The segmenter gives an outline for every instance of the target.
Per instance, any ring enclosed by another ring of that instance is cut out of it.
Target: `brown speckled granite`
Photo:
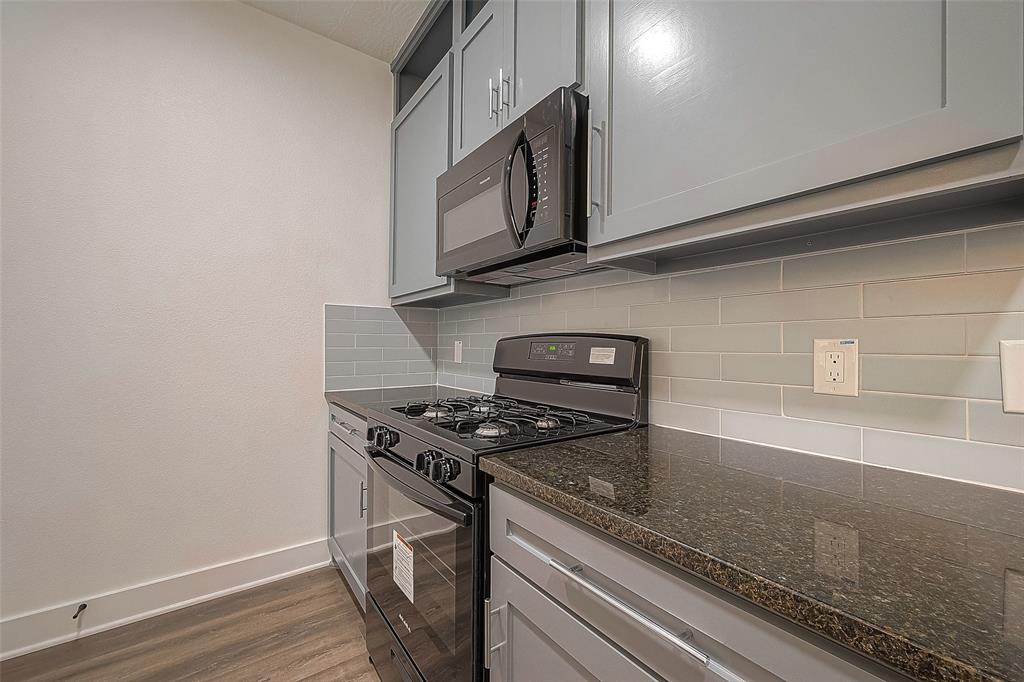
[[[499,481],[595,527],[865,655],[922,680],[1024,680],[1024,608],[1011,605],[1024,603],[1024,494],[1005,491],[652,426],[644,429],[495,454],[481,460],[481,467]],[[841,571],[815,560],[815,532],[831,523],[856,530],[858,556]],[[614,486],[613,498],[591,491],[590,476]]]

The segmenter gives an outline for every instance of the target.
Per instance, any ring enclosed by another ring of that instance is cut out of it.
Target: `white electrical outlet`
[[[462,363],[463,347],[463,340],[456,340],[454,343],[454,356],[453,361],[456,363]]]
[[[814,392],[828,395],[859,396],[859,348],[857,339],[814,339],[814,359],[813,388]]]

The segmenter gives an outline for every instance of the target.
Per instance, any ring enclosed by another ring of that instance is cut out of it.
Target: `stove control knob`
[[[371,429],[369,434],[372,442],[377,448],[382,449],[391,448],[399,442],[398,433],[384,426],[376,426]]]
[[[432,461],[429,468],[429,475],[432,481],[440,483],[445,483],[450,481],[458,476],[460,472],[460,465],[457,460],[449,458],[443,458]]]
[[[415,469],[419,472],[429,476],[432,462],[443,457],[442,453],[432,450],[427,450],[416,454]]]

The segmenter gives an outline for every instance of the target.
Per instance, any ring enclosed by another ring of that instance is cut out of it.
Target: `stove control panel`
[[[533,360],[556,361],[570,361],[574,359],[576,355],[576,342],[531,342],[530,347],[529,359]]]

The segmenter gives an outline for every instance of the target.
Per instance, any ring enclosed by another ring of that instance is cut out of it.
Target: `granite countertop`
[[[495,454],[481,459],[481,468],[503,484],[530,495],[575,518],[837,642],[910,675],[925,680],[1024,680],[1024,494],[658,427],[652,427]],[[830,561],[823,558],[830,535],[844,538],[846,554]]]

